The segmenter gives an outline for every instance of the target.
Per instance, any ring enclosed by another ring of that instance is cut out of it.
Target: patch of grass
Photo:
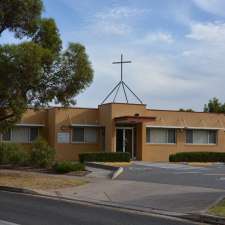
[[[0,174],[0,186],[7,186],[20,188],[35,189],[45,190],[50,189],[56,189],[79,186],[88,182],[81,180],[68,177],[64,177],[48,175],[44,175],[31,173],[27,172],[1,171]]]
[[[208,212],[213,215],[224,217],[225,217],[225,200],[223,200],[216,205],[209,209]]]
[[[192,163],[188,163],[188,165],[196,167],[206,167],[211,166],[214,164],[212,163],[202,163],[194,162]]]

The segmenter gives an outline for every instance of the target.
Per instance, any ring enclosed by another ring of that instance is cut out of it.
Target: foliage
[[[0,164],[4,164],[19,165],[28,165],[29,163],[30,157],[29,153],[23,150],[22,146],[19,145],[14,143],[6,143],[2,142],[1,144],[0,142]]]
[[[37,140],[36,139],[32,145],[31,156],[31,162],[33,166],[42,167],[47,168],[45,167],[50,167],[53,165],[55,157],[55,150],[51,147],[48,144],[43,138],[39,137]]]
[[[188,109],[186,109],[180,108],[179,111],[184,112],[194,112],[194,110],[190,108]]]
[[[215,98],[210,99],[207,105],[206,103],[204,106],[204,112],[217,113],[225,113],[225,103],[223,104],[220,102],[218,98],[214,97]]]
[[[0,5],[0,37],[2,33],[2,32],[7,29],[10,31],[15,32],[16,37],[30,36],[34,34],[37,28],[37,25],[41,17],[41,13],[43,9],[43,5],[41,0],[1,0]]]
[[[60,103],[65,106],[75,103],[74,97],[87,87],[89,86],[93,78],[93,72],[91,64],[86,53],[85,47],[80,44],[74,43],[70,43],[67,49],[62,52],[62,43],[57,26],[52,18],[42,18],[41,13],[43,8],[41,0],[0,0],[0,35],[5,30],[9,30],[15,32],[16,37],[25,37],[26,41],[19,44],[4,45],[0,45],[0,113],[0,131],[3,131],[17,122],[25,111],[27,107],[31,105],[38,109],[39,107],[48,105],[49,102]],[[13,12],[8,21],[6,16],[8,12]],[[15,6],[20,9],[15,11]],[[28,16],[23,15],[23,10]]]
[[[130,154],[127,152],[124,153],[120,152],[103,152],[101,153],[83,153],[79,154],[79,159],[81,163],[88,162],[130,162]]]
[[[85,169],[85,168],[84,164],[76,162],[66,161],[62,161],[64,162],[57,162],[53,167],[54,171],[61,174],[75,171],[84,171]]]
[[[172,162],[225,162],[225,153],[223,152],[178,152],[180,153],[172,154],[169,157],[169,161]]]

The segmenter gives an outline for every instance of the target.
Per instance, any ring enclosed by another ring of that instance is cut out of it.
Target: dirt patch
[[[55,176],[45,174],[43,175],[39,173],[35,173],[16,171],[8,171],[0,170],[0,186],[7,186],[20,188],[35,189],[44,190],[65,188],[78,186],[87,183],[86,181],[78,179],[71,177],[63,177],[59,175],[57,176],[53,175]]]

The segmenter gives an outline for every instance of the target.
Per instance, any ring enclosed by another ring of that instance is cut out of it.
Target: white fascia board
[[[185,127],[185,129],[194,129],[207,130],[216,130],[225,129],[225,128],[221,128],[220,126],[220,128],[212,127]]]
[[[217,130],[224,129],[225,131],[225,128],[208,127],[191,127],[185,126],[187,127],[181,126],[171,126],[155,125],[148,125],[145,127],[154,128],[167,128],[182,129],[194,129],[209,130]]]
[[[153,128],[165,128],[178,129],[184,129],[184,127],[182,126],[170,126],[156,125],[146,125],[146,127]]]
[[[71,124],[72,127],[104,127],[102,125],[96,124]]]
[[[24,123],[18,123],[20,124],[16,124],[16,126],[29,127],[43,127],[46,125],[44,124],[34,124],[28,123],[30,124]]]

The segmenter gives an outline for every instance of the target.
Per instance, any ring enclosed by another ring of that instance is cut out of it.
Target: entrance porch
[[[133,160],[141,160],[142,158],[142,151],[143,135],[143,131],[144,123],[151,121],[156,119],[153,117],[149,117],[131,116],[127,116],[125,117],[119,117],[115,118],[116,139],[116,152],[128,152]]]

